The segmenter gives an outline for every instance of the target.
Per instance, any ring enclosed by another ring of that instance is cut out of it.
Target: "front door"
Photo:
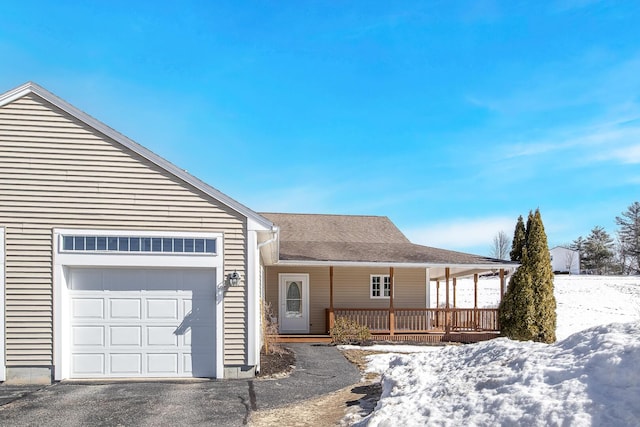
[[[279,320],[280,333],[309,333],[309,278],[308,274],[280,274],[279,278],[280,282],[279,295],[280,295]]]

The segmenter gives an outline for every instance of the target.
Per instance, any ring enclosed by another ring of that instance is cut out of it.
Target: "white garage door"
[[[215,339],[216,335],[215,312],[215,269],[137,269],[103,268],[73,268],[71,272],[69,283],[71,332],[70,337],[71,378],[127,377],[215,377]]]

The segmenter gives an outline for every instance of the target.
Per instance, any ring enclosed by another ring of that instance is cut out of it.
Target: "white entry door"
[[[125,377],[215,377],[215,354],[215,269],[144,269],[122,268],[74,268],[71,272],[69,288],[70,304],[70,377],[75,378]]]
[[[306,274],[280,274],[280,285],[279,292],[280,298],[279,321],[280,333],[309,333],[309,276]]]

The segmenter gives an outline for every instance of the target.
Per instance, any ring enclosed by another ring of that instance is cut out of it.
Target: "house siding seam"
[[[0,227],[6,227],[6,366],[50,366],[53,362],[52,294],[53,228],[96,228],[107,229],[223,232],[224,236],[225,274],[235,270],[245,275],[247,222],[244,216],[220,203],[152,163],[85,125],[81,122],[35,95],[27,95],[0,108]],[[225,292],[224,311],[224,364],[241,366],[246,360],[246,298],[244,286]]]

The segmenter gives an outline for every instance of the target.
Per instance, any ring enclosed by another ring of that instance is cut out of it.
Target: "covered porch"
[[[454,267],[432,267],[421,269],[424,273],[424,282],[425,295],[416,295],[411,304],[406,298],[400,298],[401,303],[397,305],[397,296],[407,294],[406,283],[407,270],[400,267],[387,267],[383,271],[388,272],[388,283],[389,291],[384,306],[371,307],[371,300],[336,298],[336,293],[343,292],[344,288],[353,288],[353,282],[345,283],[341,274],[336,281],[336,270],[342,273],[344,267],[331,265],[322,269],[311,276],[317,280],[312,285],[317,285],[319,274],[326,277],[325,307],[319,307],[324,313],[322,332],[315,328],[316,333],[302,333],[281,332],[278,337],[279,342],[330,342],[329,332],[338,318],[346,318],[368,327],[375,341],[398,341],[435,343],[444,342],[457,342],[468,343],[482,341],[497,337],[500,332],[497,308],[486,308],[479,305],[479,289],[478,284],[481,274],[496,271],[479,266],[473,269]],[[473,279],[473,306],[460,307],[457,289],[458,280],[462,278]],[[507,275],[510,270],[502,268],[498,270],[500,299],[505,292]],[[396,281],[400,271],[403,281]],[[416,287],[410,284],[411,292],[415,292]],[[380,269],[376,267],[375,272],[380,273]],[[281,310],[280,316],[287,315]]]
[[[497,308],[478,308],[478,288],[479,272],[473,273],[474,289],[474,306],[470,308],[459,308],[456,303],[457,297],[456,287],[458,277],[469,275],[469,271],[458,272],[458,275],[453,275],[451,266],[443,268],[441,276],[437,275],[437,269],[427,269],[431,273],[435,273],[436,293],[435,308],[395,308],[394,303],[394,289],[395,267],[389,267],[389,307],[382,308],[334,307],[333,294],[333,266],[330,266],[330,299],[326,314],[327,331],[332,329],[337,318],[346,318],[368,327],[375,340],[383,340],[439,342],[443,341],[474,342],[495,338],[500,332]],[[499,269],[500,285],[500,296],[504,295],[506,287],[506,269]],[[443,305],[441,305],[441,281],[444,289],[442,297]],[[427,283],[432,280],[428,276]]]

